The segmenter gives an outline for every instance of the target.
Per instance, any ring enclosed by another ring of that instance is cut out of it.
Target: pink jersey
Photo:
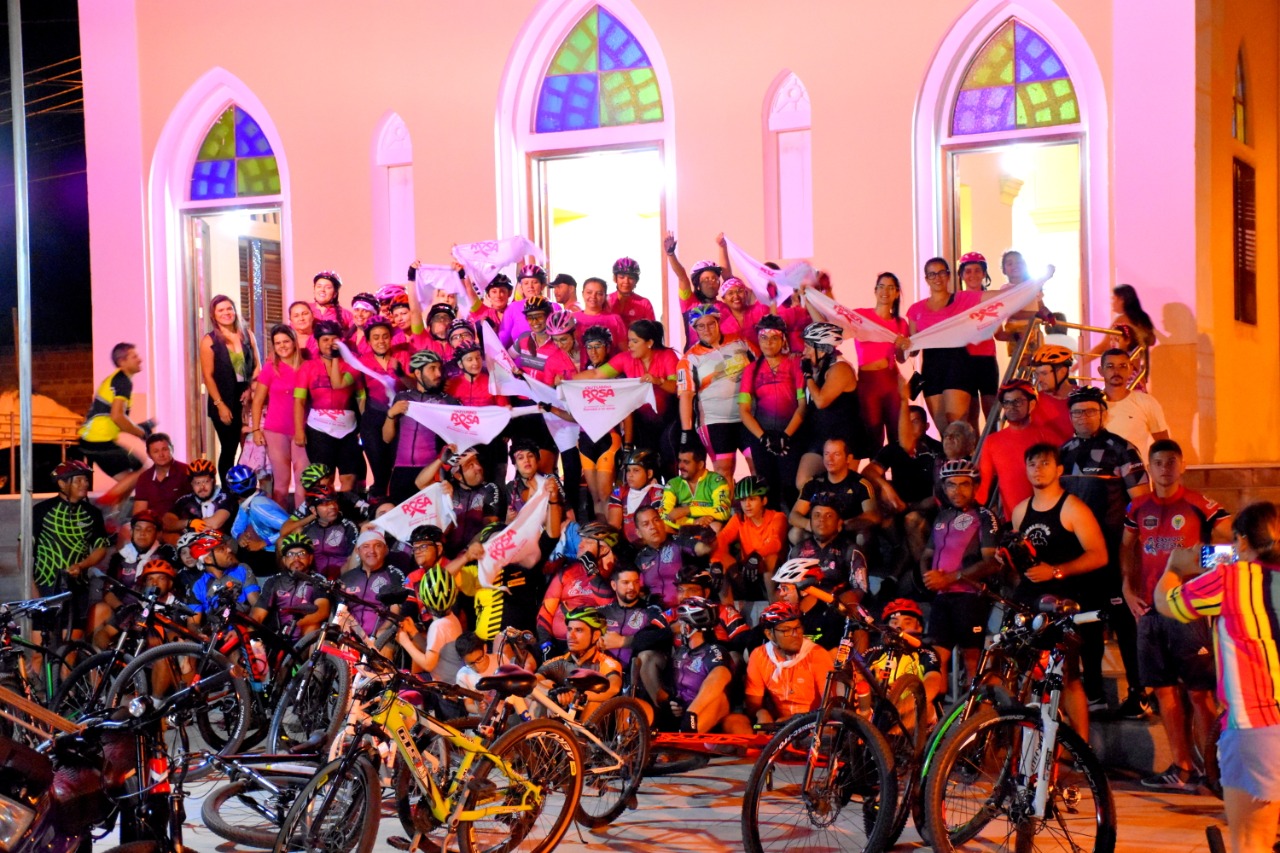
[[[267,387],[266,409],[260,426],[265,430],[283,434],[292,437],[295,431],[294,424],[294,392],[297,385],[297,369],[284,362],[276,363],[274,359],[268,359],[263,365],[257,381]]]
[[[725,303],[720,303],[721,308],[720,325],[721,333],[726,336],[735,335],[753,342],[757,340],[757,326],[761,319],[770,313],[768,306],[758,302],[745,308],[741,319],[735,316]]]
[[[640,378],[647,375],[653,376],[664,382],[675,379],[679,359],[674,350],[667,348],[652,350],[648,368],[628,352],[622,352],[612,357],[607,364],[600,368],[601,375],[610,378],[620,375],[627,378]],[[654,390],[655,394],[656,410],[646,404],[638,410],[642,417],[663,417],[674,403],[675,395],[655,386]]]
[[[783,319],[787,326],[788,332],[788,342],[791,352],[801,353],[804,347],[803,336],[803,331],[813,320],[806,307],[802,305],[780,307],[777,312]]]
[[[1124,524],[1126,530],[1136,535],[1139,543],[1140,565],[1140,584],[1136,590],[1146,601],[1150,599],[1174,549],[1209,544],[1213,526],[1228,517],[1227,511],[1215,501],[1203,495],[1180,486],[1172,496],[1162,498],[1150,492],[1134,500],[1129,507]]]
[[[482,370],[480,374],[474,377],[464,373],[448,380],[445,387],[446,393],[460,401],[461,405],[475,407],[489,405],[508,405],[506,397],[492,394],[489,390],[489,374]]]
[[[951,301],[938,310],[931,310],[928,306],[928,299],[918,301],[907,310],[907,318],[914,324],[917,331],[923,331],[944,320],[976,306],[981,300],[981,293],[974,291],[964,291],[953,295]]]
[[[656,320],[656,316],[652,305],[646,298],[633,293],[624,303],[616,291],[608,295],[608,304],[611,311],[621,317],[627,327],[637,320],[643,319]]]
[[[578,310],[575,314],[576,324],[575,332],[579,349],[583,349],[583,335],[587,329],[593,326],[600,326],[608,329],[611,335],[614,351],[622,351],[626,349],[627,339],[627,326],[621,317],[612,313],[590,314]]]
[[[363,377],[340,362],[338,366],[340,381],[336,388],[331,383],[327,368],[329,360],[318,358],[303,362],[298,370],[295,388],[295,398],[305,399],[310,398],[311,408],[322,410],[356,410],[356,398],[364,394],[364,386]]]
[[[358,360],[375,373],[390,377],[397,381],[397,391],[402,387],[408,388],[408,383],[403,380],[408,374],[408,368],[407,359],[401,355],[391,354],[385,366],[381,365],[376,356],[371,352],[367,355],[358,356]],[[369,405],[385,410],[390,407],[391,401],[387,394],[386,389],[381,382],[366,382]]]
[[[856,339],[855,344],[859,366],[870,364],[883,360],[888,360],[890,364],[894,363],[896,349],[893,344],[880,342],[868,342]],[[909,324],[906,319],[900,316],[896,319],[880,317],[873,308],[854,309],[856,313],[869,319],[881,326],[902,336],[910,336]]]

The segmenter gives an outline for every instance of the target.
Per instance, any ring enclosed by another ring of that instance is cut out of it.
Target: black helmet
[[[592,325],[583,332],[582,338],[584,346],[588,343],[597,341],[605,343],[608,347],[613,345],[612,335],[609,329],[603,326],[597,325]]]
[[[644,448],[638,448],[631,451],[625,458],[623,463],[624,467],[638,466],[643,468],[651,473],[655,473],[660,468],[660,461],[657,452]]]
[[[537,458],[540,454],[540,449],[536,442],[531,439],[525,438],[519,438],[512,440],[508,455],[513,463],[516,457],[517,453],[523,451],[530,452]]]
[[[1098,403],[1105,411],[1108,406],[1108,401],[1104,393],[1101,389],[1091,386],[1079,386],[1072,390],[1068,396],[1067,403],[1069,409],[1078,403],[1087,402],[1093,402]]]
[[[415,527],[411,532],[408,540],[411,544],[421,542],[430,542],[438,544],[443,543],[444,539],[443,531],[436,525],[425,524]]]
[[[457,318],[457,311],[453,306],[447,303],[436,303],[431,306],[427,314],[427,321],[429,325],[437,315],[444,314],[452,321]]]
[[[637,261],[629,257],[621,257],[615,261],[612,269],[613,275],[629,275],[638,279],[640,275],[640,267]]]
[[[488,284],[485,289],[486,293],[490,290],[496,287],[505,287],[509,292],[514,289],[510,279],[504,274],[499,273]]]
[[[313,285],[322,279],[326,279],[330,281],[333,286],[335,293],[341,289],[342,283],[340,276],[337,272],[330,270],[324,270],[315,274],[313,278]]]
[[[677,619],[695,629],[704,630],[711,629],[716,623],[718,616],[716,606],[705,598],[696,596],[687,598],[680,602],[677,608]]]
[[[552,310],[549,301],[542,297],[538,296],[533,296],[525,300],[525,304],[523,310],[523,314],[527,316],[533,313],[541,313],[548,316]]]
[[[313,336],[317,339],[325,336],[342,337],[342,328],[340,324],[334,321],[328,320],[322,320],[315,323],[313,329]]]

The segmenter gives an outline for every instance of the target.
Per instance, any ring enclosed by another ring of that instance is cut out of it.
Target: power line
[[[87,170],[84,169],[75,171],[62,173],[34,178],[29,179],[28,184],[52,180],[79,175],[86,174]],[[14,187],[13,182],[8,184],[0,185],[0,189],[9,189]]]

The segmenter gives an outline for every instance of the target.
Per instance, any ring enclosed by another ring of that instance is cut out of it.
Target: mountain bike
[[[51,705],[60,683],[73,669],[77,660],[82,660],[92,653],[92,647],[81,641],[58,642],[53,633],[43,637],[48,643],[37,644],[21,636],[19,621],[25,617],[58,613],[70,601],[70,591],[45,598],[11,602],[0,605],[0,687],[48,709]],[[39,741],[27,726],[32,721],[14,709],[0,712],[0,734],[19,739],[35,747]],[[37,658],[40,664],[36,667],[30,658]],[[17,719],[10,719],[11,712]]]

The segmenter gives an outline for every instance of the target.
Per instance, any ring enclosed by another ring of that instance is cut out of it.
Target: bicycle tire
[[[894,762],[894,770],[897,782],[897,800],[893,819],[886,844],[891,847],[900,837],[917,795],[917,772],[925,742],[928,709],[924,685],[918,676],[909,673],[894,680],[887,695],[887,703],[898,710],[899,720],[908,727],[908,731],[883,731],[892,715],[879,714],[875,717],[886,717],[886,724],[877,726],[886,737]]]
[[[682,774],[702,769],[710,764],[711,756],[694,751],[662,746],[651,746],[648,764],[642,774],[647,777],[659,777]]]
[[[443,825],[436,824],[428,809],[424,811],[417,806],[421,794],[403,757],[398,754],[395,764],[393,785],[397,814],[404,832],[411,839],[421,830],[422,834],[419,846],[425,853],[442,853],[446,833]],[[414,740],[418,748],[424,755],[429,751],[439,763],[440,770],[435,782],[445,790],[460,762],[462,751],[453,749],[447,741],[429,731],[421,731]],[[481,720],[477,715],[445,721],[445,725],[462,732],[474,730]],[[456,844],[449,849],[457,850]]]
[[[63,717],[74,721],[106,707],[106,698],[114,681],[133,660],[133,656],[114,650],[105,650],[84,660],[73,669],[67,678],[63,679],[53,700],[51,710]]]
[[[527,797],[526,779],[539,787],[541,794],[532,811],[459,822],[457,833],[462,853],[546,853],[557,846],[573,821],[582,792],[583,760],[581,749],[569,728],[559,721],[539,719],[522,723],[508,730],[489,749],[490,755],[503,759],[519,777],[511,778],[488,756],[480,756],[464,802],[463,810],[477,810],[497,801],[513,804],[524,802]]]
[[[251,776],[222,785],[208,794],[202,803],[201,814],[205,826],[215,834],[238,845],[262,849],[272,849],[288,809],[311,777],[303,773],[289,774],[273,771],[262,775],[280,790],[278,794],[264,788]],[[224,817],[223,809],[234,809],[243,806],[231,817]],[[274,819],[262,813],[274,810]],[[261,807],[257,808],[250,804],[251,800]]]
[[[1068,849],[1101,853],[1114,853],[1116,837],[1116,812],[1111,790],[1099,760],[1081,737],[1067,725],[1058,726],[1054,772],[1067,775],[1065,786],[1061,777],[1051,788],[1044,820],[1019,819],[1031,788],[1018,786],[1015,753],[1038,747],[1041,726],[1038,709],[1024,708],[997,713],[988,709],[965,722],[948,741],[925,785],[925,813],[937,853],[948,853],[982,833],[989,843],[992,839],[988,827],[1003,815],[1008,831],[995,830],[996,849],[1034,850],[1035,837],[1043,830],[1068,839]],[[1088,788],[1092,806],[1081,807],[1084,798],[1078,781]],[[1074,816],[1090,810],[1093,814],[1092,821]],[[985,776],[992,776],[989,786],[976,784]],[[962,808],[966,802],[981,801],[974,809]],[[1068,808],[1058,808],[1059,797],[1070,803]]]
[[[60,665],[48,668],[51,676],[47,683],[41,673],[37,684],[33,684],[33,690],[38,701],[46,707],[50,707],[61,683],[79,663],[97,653],[96,647],[84,640],[68,640],[57,646],[52,653]]]
[[[378,770],[368,754],[362,753],[350,760],[342,756],[320,768],[304,787],[292,804],[272,847],[277,851],[310,851],[317,848],[306,842],[316,824],[313,807],[324,810],[319,816],[319,831],[325,835],[324,850],[328,853],[370,853],[377,839],[381,813],[381,789]],[[338,798],[344,800],[338,804],[340,813],[330,814],[330,809]],[[339,838],[333,838],[331,833],[342,828],[349,830]],[[333,785],[341,786],[330,800],[329,793]]]
[[[346,662],[330,655],[321,654],[314,663],[307,659],[287,680],[271,717],[267,738],[268,752],[281,753],[295,751],[305,746],[308,750],[323,754],[346,721],[351,699],[351,672]]]
[[[747,782],[741,821],[744,848],[751,853],[776,853],[809,847],[816,841],[820,848],[852,852],[884,850],[893,815],[891,810],[878,808],[880,800],[896,802],[896,783],[888,744],[881,733],[869,722],[846,709],[831,710],[823,733],[817,732],[817,712],[794,717],[779,730],[758,757]],[[802,790],[815,736],[830,740],[825,755],[825,766],[816,771],[829,770],[833,751],[848,759],[837,767],[838,796],[834,806],[829,798],[813,805],[807,802]],[[848,810],[850,829],[842,832],[831,830],[840,816]],[[797,815],[793,820],[776,816],[786,807]],[[780,824],[776,839],[773,832],[761,830]],[[850,809],[855,797],[862,797],[857,807]]]
[[[607,700],[589,716],[583,725],[594,733],[618,758],[605,753],[588,740],[579,741],[585,757],[583,792],[575,817],[578,823],[589,828],[597,828],[609,824],[622,814],[640,786],[649,758],[650,734],[647,716],[639,701],[631,697],[616,696]],[[621,758],[622,768],[592,773],[592,766],[603,765],[607,767],[616,763]]]
[[[221,757],[239,752],[245,738],[251,712],[251,696],[244,680],[234,675],[225,685],[212,693],[201,706],[193,712],[195,727],[204,746]],[[113,682],[107,697],[107,707],[114,708],[129,698],[152,693],[148,678],[149,668],[168,658],[192,657],[199,660],[201,669],[192,673],[204,678],[231,669],[231,663],[220,653],[208,652],[201,643],[177,642],[156,646],[136,656]],[[212,762],[207,761],[189,765],[187,771],[189,779],[200,778],[212,770]],[[181,664],[171,664],[168,677],[175,685],[182,677]],[[166,729],[165,738],[177,742],[176,727]],[[194,752],[200,745],[187,734]],[[169,752],[176,759],[176,749]]]

